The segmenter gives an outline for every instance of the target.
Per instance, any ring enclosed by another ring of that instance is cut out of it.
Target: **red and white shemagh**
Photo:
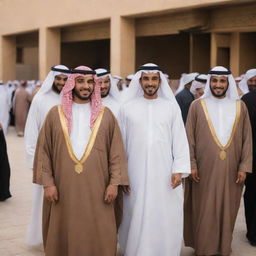
[[[72,123],[72,105],[73,99],[72,90],[74,89],[75,85],[75,79],[80,76],[84,77],[89,76],[83,74],[77,73],[75,73],[70,75],[61,93],[62,94],[61,99],[61,103],[63,111],[67,121],[67,123],[69,134],[71,133]],[[92,130],[95,121],[100,113],[102,108],[102,104],[100,86],[97,79],[96,75],[92,75],[95,82],[95,85],[94,90],[91,96],[91,102],[90,100],[91,108],[90,127]],[[92,71],[92,69],[88,67],[84,66],[80,66],[74,69],[88,71]]]

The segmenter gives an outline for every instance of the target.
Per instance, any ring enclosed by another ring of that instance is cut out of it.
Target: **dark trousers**
[[[248,240],[255,242],[256,242],[256,173],[254,173],[248,175],[245,182],[244,204],[245,208],[245,214],[247,229],[247,236]]]
[[[3,131],[1,129],[0,132],[0,201],[3,201],[10,197],[11,197],[10,190],[9,192],[10,173],[10,169],[7,152],[6,143]]]

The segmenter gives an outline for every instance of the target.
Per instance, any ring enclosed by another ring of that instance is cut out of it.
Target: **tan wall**
[[[110,37],[110,20],[106,20],[108,21],[102,21],[91,23],[85,24],[66,27],[62,28],[61,31],[61,41],[65,43],[68,42],[75,42],[93,40],[109,39]]]
[[[1,19],[0,28],[0,34],[10,34],[33,31],[43,27],[55,27],[62,26],[66,24],[73,24],[91,21],[104,20],[116,15],[121,16],[133,16],[150,15],[153,13],[167,13],[167,12],[202,7],[236,3],[241,2],[241,0],[172,0],[164,1],[148,0],[144,1],[130,0],[124,0],[120,1],[112,0],[86,0],[88,1],[80,0],[64,1],[58,0],[54,1],[50,0],[37,1],[25,0],[19,1],[21,0],[2,0],[0,3],[0,15]],[[253,0],[243,1],[244,2],[253,2]],[[16,22],[14,22],[14,16]]]
[[[0,13],[1,17],[0,28],[0,76],[5,79],[12,79],[15,75],[15,50],[15,36],[18,44],[33,47],[38,47],[38,74],[40,79],[44,79],[48,72],[50,66],[63,61],[67,62],[69,66],[76,66],[79,61],[73,56],[81,56],[81,50],[88,52],[97,52],[94,59],[82,54],[90,61],[84,64],[93,66],[99,64],[110,65],[111,70],[116,74],[122,76],[135,71],[135,66],[146,59],[152,61],[151,56],[136,49],[135,42],[136,38],[157,36],[155,40],[159,40],[158,36],[178,35],[182,32],[191,32],[188,46],[184,48],[179,47],[183,42],[176,46],[181,51],[172,53],[172,56],[180,55],[181,64],[175,65],[170,58],[170,54],[164,55],[162,50],[159,50],[159,56],[156,60],[160,61],[167,70],[178,76],[178,72],[186,72],[193,71],[206,72],[208,67],[225,60],[225,52],[217,49],[224,46],[216,45],[217,36],[209,38],[203,34],[209,34],[213,32],[225,32],[229,34],[228,38],[230,51],[230,66],[238,73],[243,66],[255,65],[252,58],[247,63],[245,57],[241,68],[239,64],[240,60],[240,40],[242,49],[246,49],[246,40],[240,38],[240,31],[247,32],[256,31],[256,22],[255,15],[256,5],[255,0],[173,0],[161,1],[149,0],[145,1],[125,0],[120,1],[112,0],[91,0],[85,1],[81,0],[53,1],[47,0],[41,1],[21,0],[1,0],[0,5]],[[97,42],[110,39],[108,54],[104,52],[105,48],[97,50],[88,44],[76,48],[68,44],[64,47],[64,43]],[[102,56],[103,60],[101,62],[97,60],[98,56]],[[26,74],[32,73],[24,62],[27,69]],[[70,52],[76,53],[70,57],[66,55]],[[167,44],[164,40],[163,47],[167,48]],[[202,36],[195,37],[200,32]],[[140,55],[135,57],[135,51]],[[150,44],[144,48],[151,48]],[[8,60],[3,58],[8,55]],[[14,22],[13,16],[18,22]],[[61,53],[63,46],[65,50]]]
[[[2,36],[4,37],[0,37],[0,79],[4,81],[6,81],[12,79],[16,76],[15,66],[16,60],[16,38],[13,36]]]
[[[39,73],[38,65],[39,59],[39,46],[38,48],[39,40],[39,35],[37,30],[36,32],[28,33],[16,36],[16,47],[22,48],[23,52],[23,63],[16,63],[16,67],[15,68],[16,72],[16,76],[15,79],[22,80],[34,80],[38,79]]]
[[[22,64],[16,64],[16,79],[21,80],[37,80],[38,78],[38,61],[39,51],[38,47],[25,47],[24,50],[24,63]]]

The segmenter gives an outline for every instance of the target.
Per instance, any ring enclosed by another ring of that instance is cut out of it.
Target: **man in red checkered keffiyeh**
[[[94,81],[96,82],[92,94],[90,95],[91,103],[91,108],[90,127],[92,128],[94,123],[96,120],[98,116],[101,111],[102,102],[101,100],[100,87],[97,82],[97,78],[94,71],[88,67],[84,66],[79,66],[72,71],[73,74],[69,76],[69,77],[63,89],[62,94],[62,108],[65,116],[67,120],[68,124],[69,133],[71,132],[72,124],[72,111],[73,93],[75,86],[75,80],[78,76],[79,77],[93,76]]]

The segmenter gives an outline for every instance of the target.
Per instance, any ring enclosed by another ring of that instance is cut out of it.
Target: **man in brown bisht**
[[[223,67],[217,66],[209,71],[204,95],[193,103],[190,108],[186,125],[191,157],[191,168],[192,168],[190,180],[186,180],[185,193],[185,212],[184,235],[185,245],[194,248],[196,255],[230,255],[231,251],[231,247],[232,235],[240,203],[246,172],[251,172],[252,168],[252,142],[250,122],[248,113],[245,104],[239,98],[236,87],[235,81],[230,71]]]
[[[43,225],[43,237],[46,256],[81,256],[85,255],[98,256],[112,256],[116,255],[117,233],[116,216],[114,206],[121,204],[113,201],[121,198],[118,194],[118,185],[128,185],[127,166],[120,130],[116,120],[111,111],[101,105],[100,87],[98,83],[95,84],[95,72],[87,67],[81,66],[73,70],[62,91],[62,104],[54,107],[49,111],[39,136],[34,163],[34,173],[33,182],[44,186]]]

